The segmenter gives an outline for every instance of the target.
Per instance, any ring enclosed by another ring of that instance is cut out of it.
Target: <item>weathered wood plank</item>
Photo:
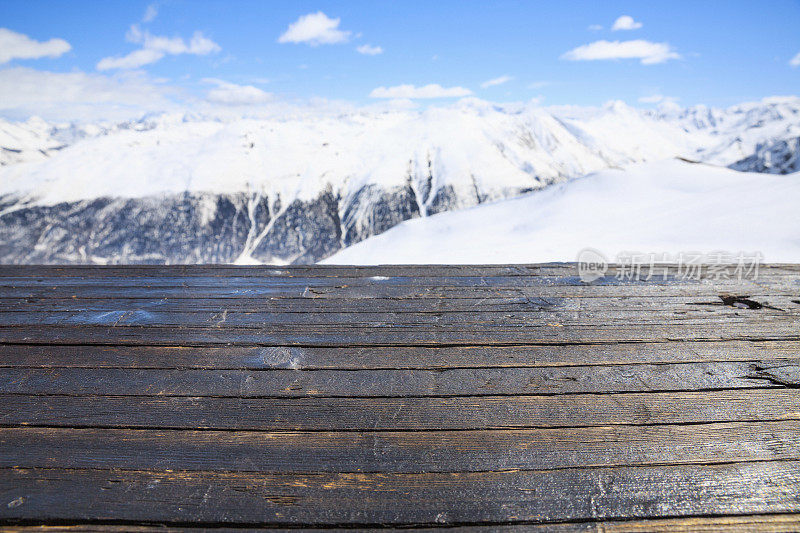
[[[522,524],[504,524],[447,526],[448,531],[455,533],[496,531],[504,532],[543,531],[554,533],[574,532],[589,533],[697,533],[701,532],[730,533],[745,531],[756,533],[796,533],[800,528],[800,514],[770,514],[764,515],[716,516],[696,516],[684,518],[647,519],[641,520],[564,522],[541,524],[526,523]],[[4,526],[6,531],[60,533],[77,531],[86,532],[181,533],[198,530],[198,528],[163,525],[146,526],[136,524],[114,525],[83,522],[72,525]],[[309,528],[291,528],[269,527],[268,531],[284,533],[338,531],[342,529],[321,527]],[[213,531],[243,533],[264,531],[264,528],[216,526]],[[379,528],[357,527],[356,531],[366,532],[407,531],[408,528],[383,527]],[[441,532],[442,527],[415,527],[414,531],[425,533]]]
[[[391,474],[366,473],[276,474],[205,472],[167,472],[108,470],[12,469],[0,473],[0,499],[13,504],[0,506],[0,519],[71,520],[129,520],[208,524],[299,524],[342,525],[486,523],[545,522],[586,519],[645,518],[703,515],[800,512],[800,467],[796,461],[704,465],[459,473]],[[703,494],[704,498],[687,498],[686,494]]]
[[[617,297],[702,296],[716,298],[722,293],[739,294],[761,294],[797,296],[800,286],[797,276],[774,280],[679,282],[610,281],[604,284],[587,284],[568,278],[555,278],[548,282],[535,277],[527,278],[515,277],[503,278],[452,278],[448,280],[419,280],[414,284],[398,284],[385,281],[359,278],[359,283],[339,279],[309,278],[307,282],[265,283],[260,280],[248,282],[226,278],[205,278],[201,284],[197,280],[179,283],[166,278],[160,282],[144,283],[135,279],[113,278],[100,282],[93,279],[85,280],[81,284],[65,285],[50,283],[44,277],[40,283],[29,282],[22,286],[4,286],[0,291],[0,297],[5,298],[281,298],[393,298],[397,299],[422,298],[509,298],[532,297],[546,298],[557,297]]]
[[[0,345],[0,367],[69,368],[240,369],[342,369],[351,370],[374,369],[441,369],[456,368],[549,367],[560,366],[726,362],[752,362],[794,359],[800,354],[800,341],[730,341],[726,342],[696,342],[518,346],[374,347],[205,346],[199,347],[175,346],[72,346]]]
[[[793,389],[753,389],[745,393],[737,390],[706,392],[596,394],[541,396],[420,397],[404,398],[260,398],[89,396],[73,396],[3,395],[0,425],[23,425],[65,427],[111,427],[267,430],[308,430],[315,431],[481,429],[593,426],[789,420],[800,419],[800,391]]]
[[[83,298],[77,295],[73,298],[0,298],[0,313],[35,312],[116,312],[121,311],[208,312],[277,313],[299,314],[314,313],[439,313],[580,311],[585,312],[637,311],[643,314],[670,311],[678,313],[693,311],[717,312],[722,311],[745,311],[724,304],[719,296],[597,297],[569,297],[545,298],[517,296],[513,298],[460,298],[438,299],[427,298],[398,300],[387,298],[362,299],[294,298],[120,298]],[[800,304],[795,296],[786,295],[748,294],[748,298],[771,307],[755,311],[768,314],[776,310],[796,314],[800,311]]]
[[[98,288],[120,285],[128,287],[165,288],[175,287],[186,288],[201,288],[221,285],[246,288],[297,287],[317,288],[350,286],[359,287],[422,287],[435,286],[456,288],[465,287],[508,287],[635,286],[647,285],[656,286],[667,286],[701,284],[701,280],[683,279],[659,276],[649,279],[639,276],[629,278],[606,276],[589,283],[582,281],[576,271],[560,275],[508,276],[499,275],[483,276],[391,276],[381,275],[352,277],[341,275],[336,277],[248,276],[191,276],[183,277],[169,276],[141,277],[115,276],[59,276],[55,277],[33,276],[0,277],[0,288],[68,288],[76,290],[83,288]],[[797,279],[796,272],[783,275],[774,275],[761,280],[761,284],[780,285]],[[750,279],[736,280],[720,280],[719,285],[756,284]]]
[[[386,269],[378,267],[372,270],[373,275],[349,275],[343,272],[336,276],[302,275],[238,275],[234,272],[224,277],[218,274],[181,276],[177,275],[131,275],[127,273],[112,275],[100,271],[92,275],[81,275],[33,276],[20,273],[10,276],[0,276],[0,288],[59,288],[72,289],[109,287],[116,283],[127,287],[168,288],[172,287],[189,288],[204,288],[214,286],[253,288],[303,287],[308,288],[343,287],[448,287],[453,288],[476,287],[575,287],[630,286],[639,287],[643,285],[660,287],[681,286],[713,286],[768,287],[775,288],[795,284],[800,276],[800,270],[777,270],[765,271],[754,277],[737,277],[718,279],[708,276],[683,277],[675,268],[669,273],[650,276],[646,273],[612,272],[589,283],[582,281],[576,269],[557,271],[540,271],[532,275],[483,274],[472,272],[468,275],[446,276],[434,266],[426,273],[395,274]]]
[[[0,368],[0,393],[31,394],[256,397],[321,397],[430,396],[528,394],[602,393],[766,388],[800,384],[800,359],[750,362],[729,362],[520,368],[484,368],[421,370],[294,370],[290,369],[252,370],[169,369]]]
[[[33,277],[96,277],[100,276],[121,277],[167,277],[212,276],[226,277],[235,276],[262,277],[369,277],[374,275],[428,277],[487,276],[564,276],[577,274],[577,263],[541,263],[536,264],[486,265],[389,265],[367,266],[328,265],[243,266],[222,264],[216,265],[0,265],[0,277],[28,276]],[[800,274],[800,267],[796,264],[765,263],[760,265],[758,271],[759,277],[766,278],[782,275]],[[608,264],[608,275],[613,278],[620,272],[629,273],[631,268],[613,264]],[[678,276],[686,271],[669,264],[666,269],[669,275]],[[704,279],[716,279],[715,275],[704,268],[702,272]],[[657,273],[661,274],[664,268],[659,265]]]
[[[378,274],[388,275],[433,276],[519,275],[524,276],[575,273],[577,266],[573,263],[540,263],[542,264],[483,265],[392,265],[371,266],[313,265],[250,266],[222,264],[215,265],[201,264],[171,265],[0,265],[0,277],[29,276],[33,277],[80,276],[170,276],[174,277],[197,276],[218,276],[222,277],[237,276],[263,277],[274,276],[295,277],[300,276],[319,277],[372,276]],[[778,271],[791,272],[795,266],[791,264],[763,264],[766,272]]]
[[[796,390],[800,351],[800,266],[763,267],[757,280],[676,279],[617,281],[615,268],[593,285],[581,282],[573,265],[522,266],[250,267],[0,268],[0,438],[0,523],[119,526],[161,522],[176,526],[319,526],[450,525],[497,527],[661,528],[702,526],[711,514],[800,512],[800,390]],[[794,524],[753,518],[727,524]],[[755,308],[738,309],[732,296],[748,297]],[[669,517],[663,526],[631,519]]]
[[[272,432],[33,428],[0,428],[0,444],[5,451],[0,456],[0,467],[38,467],[155,470],[186,470],[274,472],[458,472],[516,469],[543,470],[579,467],[725,463],[730,462],[800,459],[800,421],[781,421],[760,423],[723,423],[690,425],[632,426],[520,430],[403,432]]]
[[[788,533],[800,530],[800,514],[776,514],[768,515],[729,516],[679,518],[599,522],[584,524],[553,524],[553,531],[585,531],[601,533],[700,533],[704,532],[727,533],[746,531],[754,533]],[[517,527],[522,529],[528,526],[505,526],[510,529]]]
[[[800,340],[800,331],[793,316],[756,318],[741,315],[702,319],[666,319],[659,322],[638,324],[627,321],[611,324],[601,324],[587,320],[575,321],[564,320],[532,325],[471,325],[465,328],[454,325],[398,325],[391,322],[374,323],[370,325],[266,325],[262,327],[122,326],[0,326],[0,343],[165,345],[248,344],[302,346],[439,345],[498,345],[700,341],[755,340]]]
[[[242,312],[225,307],[211,311],[169,311],[119,307],[109,311],[22,311],[10,313],[0,313],[0,327],[35,326],[112,326],[163,327],[264,328],[274,326],[318,326],[345,325],[349,327],[426,326],[444,327],[453,326],[476,328],[495,327],[528,327],[548,325],[557,322],[566,327],[573,325],[614,324],[662,325],[677,322],[695,321],[699,322],[726,321],[742,322],[787,321],[800,322],[800,306],[796,309],[774,309],[744,310],[723,306],[683,307],[679,309],[621,310],[571,310],[555,309],[536,311],[476,311],[459,313],[427,312],[368,312],[346,313],[334,311],[300,313]]]

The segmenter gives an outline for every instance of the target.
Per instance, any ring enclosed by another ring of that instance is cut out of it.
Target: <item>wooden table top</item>
[[[665,277],[619,279],[617,267],[590,284],[580,280],[573,264],[491,266],[271,267],[193,266],[0,266],[0,525],[13,529],[145,531],[202,528],[372,528],[395,527],[569,531],[800,531],[800,461],[800,265],[762,265],[756,279],[681,278],[673,269]]]

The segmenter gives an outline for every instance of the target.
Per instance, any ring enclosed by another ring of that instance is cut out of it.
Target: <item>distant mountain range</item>
[[[229,118],[167,114],[116,124],[51,124],[36,118],[16,123],[0,121],[0,263],[182,263],[215,262],[311,263],[410,219],[514,197],[596,171],[677,157],[745,171],[779,174],[797,171],[800,146],[800,98],[786,96],[724,108],[662,106],[659,110],[640,110],[618,102],[598,108],[497,105],[474,99],[423,110],[291,111],[267,118]]]

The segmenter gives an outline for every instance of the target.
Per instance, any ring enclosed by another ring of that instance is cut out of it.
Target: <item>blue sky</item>
[[[108,106],[141,105],[131,93],[152,91],[169,100],[195,98],[233,104],[260,102],[262,97],[302,100],[318,97],[361,104],[380,100],[375,96],[427,96],[471,94],[494,102],[540,100],[543,105],[598,105],[616,98],[641,107],[669,100],[683,105],[704,104],[724,106],[774,95],[799,94],[800,64],[800,0],[774,0],[767,3],[736,1],[653,2],[415,1],[257,1],[177,0],[147,1],[1,1],[0,15],[0,83],[0,113],[17,118],[36,111],[36,105],[55,110],[59,92],[92,91],[103,84]],[[64,89],[43,95],[35,93],[42,84]],[[628,29],[611,30],[615,21],[625,14]],[[106,93],[119,89],[119,103]],[[95,97],[86,92],[82,106]],[[358,53],[366,45],[373,54]]]

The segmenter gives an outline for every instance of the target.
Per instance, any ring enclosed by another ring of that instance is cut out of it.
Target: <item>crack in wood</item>
[[[783,385],[789,387],[800,387],[800,365],[785,365],[767,366],[763,364],[755,363],[751,365],[751,373],[744,377],[752,379],[765,379],[773,383]]]

